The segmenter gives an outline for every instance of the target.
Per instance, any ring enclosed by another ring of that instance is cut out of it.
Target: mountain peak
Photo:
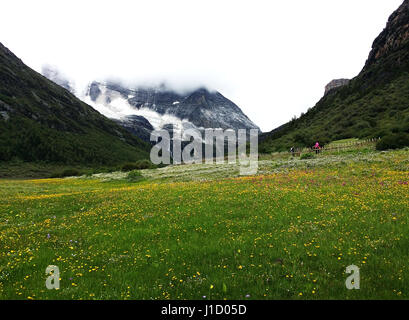
[[[187,92],[182,93],[173,90],[166,86],[156,87],[140,87],[135,89],[126,87],[118,83],[102,82],[92,82],[89,87],[87,95],[84,99],[89,102],[98,110],[107,116],[118,119],[126,118],[131,115],[137,115],[142,116],[149,120],[155,129],[160,129],[169,124],[181,127],[185,124],[189,123],[195,127],[202,128],[245,129],[259,129],[242,111],[237,105],[216,91],[212,91],[205,87],[201,87]]]
[[[399,50],[409,42],[409,0],[405,0],[402,4],[389,18],[385,28],[378,37],[374,40],[373,45],[364,69],[365,70],[371,65],[378,62],[381,59]],[[403,58],[398,55],[396,57],[396,62],[398,62]]]

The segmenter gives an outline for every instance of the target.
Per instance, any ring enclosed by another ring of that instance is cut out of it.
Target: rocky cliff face
[[[405,0],[401,6],[390,16],[386,27],[373,43],[371,52],[370,53],[364,69],[365,70],[370,66],[376,63],[381,59],[399,50],[409,42],[409,0]],[[403,56],[398,55],[395,62],[400,63],[402,62]]]
[[[367,60],[361,74],[366,79],[383,82],[389,79],[394,69],[400,68],[408,61],[409,57],[407,48],[409,44],[409,0],[405,0],[402,4],[389,18],[386,26],[379,36],[374,41]],[[349,83],[351,80],[343,79],[338,79],[331,82],[326,86],[325,95],[327,95],[332,89],[341,87]]]
[[[332,90],[336,88],[338,88],[346,85],[351,81],[348,79],[337,79],[333,80],[325,86],[325,91],[324,95],[326,95]]]

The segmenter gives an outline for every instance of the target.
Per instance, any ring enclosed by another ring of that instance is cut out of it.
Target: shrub
[[[92,169],[87,169],[89,170],[85,170],[83,173],[85,176],[90,177],[96,172]]]
[[[66,169],[60,172],[55,173],[51,175],[51,178],[58,178],[74,176],[81,176],[82,174],[82,172],[76,169]]]
[[[397,133],[393,134],[393,133],[385,136],[377,143],[376,148],[377,150],[382,151],[380,150],[396,149],[405,148],[403,147],[409,146],[409,134],[403,133]]]
[[[127,172],[138,169],[137,165],[135,164],[137,163],[125,163],[123,166],[122,164],[121,171],[126,172]]]
[[[116,171],[120,171],[122,167],[120,166],[118,167],[102,167],[94,169],[94,172],[92,173],[111,173]]]
[[[154,167],[152,163],[148,160],[138,160],[140,161],[130,163],[126,163],[121,167],[121,171],[126,172],[133,171],[131,170],[136,170],[149,169]]]
[[[302,160],[310,159],[314,158],[314,157],[313,153],[305,153],[301,155],[300,158]]]
[[[142,174],[137,170],[132,170],[134,171],[129,172],[127,176],[127,179],[132,182],[134,182],[141,181],[143,178]]]
[[[136,162],[137,169],[149,169],[153,167],[153,164],[148,160],[140,160]]]

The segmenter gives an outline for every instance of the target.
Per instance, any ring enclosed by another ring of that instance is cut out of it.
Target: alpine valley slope
[[[393,134],[399,134],[409,141],[409,0],[405,0],[401,6],[390,17],[386,27],[374,42],[368,59],[361,73],[346,85],[332,90],[321,99],[316,105],[298,118],[293,120],[270,132],[261,135],[259,150],[266,153],[276,151],[288,150],[292,146],[304,147],[311,146],[317,141],[323,144],[333,140],[356,137],[360,138],[383,137]]]
[[[39,74],[27,66],[9,50],[0,43],[0,161],[4,162],[17,159],[29,162],[44,161],[52,163],[94,165],[113,165],[149,157],[149,146],[120,126],[77,98],[65,89]]]

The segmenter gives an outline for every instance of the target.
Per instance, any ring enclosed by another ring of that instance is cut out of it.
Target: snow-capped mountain
[[[141,121],[143,116],[154,129],[168,128],[173,126],[173,130],[182,132],[187,129],[192,128],[200,129],[209,128],[236,129],[260,129],[242,112],[239,107],[218,92],[211,92],[203,87],[196,90],[182,94],[169,89],[162,85],[155,88],[142,88],[130,89],[118,84],[110,82],[94,82],[89,85],[83,100],[87,103],[106,116],[115,119],[132,132],[132,127],[139,127],[146,121]]]
[[[99,82],[93,81],[83,90],[76,88],[75,83],[63,75],[58,69],[48,66],[44,66],[41,73],[50,80],[65,88],[82,100],[107,117],[114,120],[129,131],[144,140],[149,142],[150,134],[153,130],[166,129],[171,132],[180,134],[191,128],[201,130],[206,128],[239,129],[259,129],[241,110],[238,106],[218,92],[212,92],[204,88],[200,88],[183,93],[176,92],[163,85],[148,88],[144,87],[130,88],[112,81]]]

